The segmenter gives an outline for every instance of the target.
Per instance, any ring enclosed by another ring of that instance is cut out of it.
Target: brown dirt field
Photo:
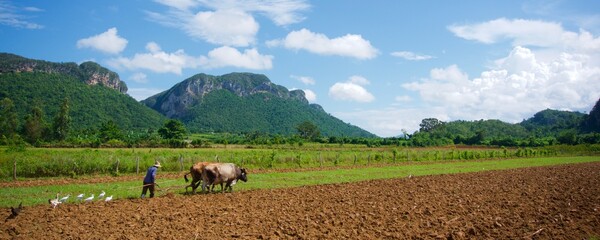
[[[0,227],[0,239],[7,239],[230,239],[397,239],[583,239],[600,237],[600,163],[579,164],[448,175],[429,176],[281,189],[247,191],[228,194],[168,195],[151,199],[130,199],[82,204],[66,204],[53,209],[49,206],[25,207],[19,216],[2,223]],[[9,215],[9,209],[4,209],[5,215]]]

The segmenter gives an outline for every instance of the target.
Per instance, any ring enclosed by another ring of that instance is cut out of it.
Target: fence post
[[[139,174],[139,156],[136,156],[136,174]]]
[[[17,173],[17,161],[15,158],[14,162],[13,171],[13,180],[16,180],[17,178],[16,171]]]
[[[180,165],[180,171],[183,171],[183,157],[180,153],[179,159]]]
[[[323,160],[320,152],[319,155],[320,167],[324,166],[323,165]]]
[[[116,170],[117,175],[119,172],[120,159],[117,159]]]

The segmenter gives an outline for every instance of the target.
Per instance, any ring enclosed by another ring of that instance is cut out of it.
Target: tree
[[[106,142],[112,139],[122,139],[123,135],[121,130],[116,124],[116,123],[111,120],[107,121],[107,122],[103,123],[101,127],[100,126],[99,138],[103,141],[101,142]]]
[[[35,105],[32,109],[30,114],[26,117],[25,121],[24,130],[25,138],[29,143],[33,144],[43,139],[44,134],[47,130],[46,124],[43,118],[44,115],[41,107]]]
[[[583,124],[584,130],[588,132],[600,132],[600,99],[599,99],[588,115],[586,117]]]
[[[158,131],[159,134],[165,139],[183,139],[184,135],[188,132],[187,131],[184,125],[181,121],[172,119],[166,122],[163,127],[161,127]]]
[[[296,128],[300,137],[304,138],[305,139],[315,139],[319,137],[320,136],[320,132],[317,127],[316,125],[311,122],[307,121],[300,123]]]
[[[8,138],[12,138],[16,135],[16,131],[19,125],[16,109],[13,101],[8,98],[4,98],[0,103],[1,112],[0,119],[0,136],[4,136]]]
[[[55,137],[56,140],[62,141],[66,139],[68,135],[70,126],[71,118],[69,115],[69,102],[68,98],[65,98],[60,108],[60,110],[57,116],[55,117],[53,126],[53,130]]]
[[[425,132],[430,132],[434,130],[439,127],[444,125],[444,122],[437,120],[439,119],[433,118],[427,118],[423,119],[420,125],[420,130],[418,131]]]

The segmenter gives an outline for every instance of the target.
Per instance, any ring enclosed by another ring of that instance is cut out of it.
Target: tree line
[[[117,123],[112,120],[103,121],[99,127],[73,129],[70,110],[70,103],[68,98],[63,99],[60,109],[52,119],[46,121],[44,112],[39,103],[34,103],[28,113],[23,119],[19,119],[15,105],[10,98],[5,98],[0,101],[0,145],[28,145],[43,147],[208,147],[212,144],[237,144],[260,145],[295,144],[301,145],[308,142],[331,144],[362,144],[372,147],[391,145],[413,147],[459,145],[472,145],[518,147],[534,147],[564,144],[570,145],[583,144],[600,144],[600,99],[589,114],[581,114],[549,110],[541,111],[533,117],[518,124],[511,124],[496,120],[464,121],[444,122],[432,117],[421,120],[420,129],[411,134],[405,131],[397,137],[379,138],[332,136],[322,136],[318,125],[309,121],[302,122],[294,128],[294,134],[271,134],[259,131],[236,133],[212,133],[210,138],[191,138],[189,132],[181,121],[173,119],[166,120],[163,126],[157,129],[148,128],[143,130],[121,129]]]

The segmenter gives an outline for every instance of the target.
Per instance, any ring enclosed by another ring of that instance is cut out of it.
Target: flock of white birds
[[[63,203],[67,202],[70,196],[69,194],[59,199],[59,195],[58,192],[55,199],[49,199],[48,201],[53,208],[55,208],[59,205]],[[85,194],[82,193],[77,196],[77,201],[80,202],[90,202],[94,201],[95,196],[92,193],[90,197],[84,198]],[[106,194],[103,190],[98,196],[98,200],[103,200],[106,202],[111,201],[113,197],[112,195],[107,197],[105,197]]]

